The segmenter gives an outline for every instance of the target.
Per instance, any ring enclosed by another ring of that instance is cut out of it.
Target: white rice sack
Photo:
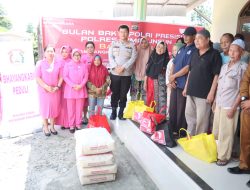
[[[85,155],[78,157],[76,157],[77,163],[78,166],[83,168],[94,167],[100,166],[111,165],[115,163],[115,161],[114,157],[112,153],[103,153],[105,154],[91,155]]]
[[[115,143],[111,136],[106,129],[102,128],[86,128],[88,129],[83,129],[78,131],[77,130],[75,134],[76,144],[76,149],[80,149],[76,151],[78,153],[77,157],[83,155],[87,155],[105,153],[110,152],[114,150],[115,148]]]
[[[80,176],[79,174],[79,177],[81,185],[85,185],[89,184],[98,183],[110,181],[114,181],[116,176],[115,174],[106,174],[104,175],[85,176]]]
[[[81,167],[78,163],[77,166],[77,167],[79,171],[80,176],[86,176],[95,175],[112,174],[117,173],[117,166],[116,164],[104,166],[93,167],[89,168],[85,168]]]

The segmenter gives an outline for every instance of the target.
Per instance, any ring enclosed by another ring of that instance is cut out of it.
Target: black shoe
[[[67,129],[63,126],[61,126],[61,129],[63,130]]]
[[[48,137],[49,136],[51,135],[50,130],[47,134],[45,131],[43,126],[43,131],[44,135]]]
[[[238,166],[236,167],[229,168],[227,169],[229,173],[236,174],[250,174],[250,170],[248,170],[240,169]]]
[[[71,128],[69,129],[70,133],[74,133],[75,132],[75,128],[71,129],[73,128]]]
[[[58,133],[56,130],[52,131],[51,129],[50,132],[51,133],[54,135],[57,135]]]
[[[45,136],[50,136],[51,134],[52,133],[47,133],[44,131],[43,131]]]
[[[110,120],[115,120],[117,116],[117,108],[112,108],[112,112],[110,118]]]
[[[120,108],[119,110],[118,117],[120,120],[125,120],[127,119],[123,117],[123,114],[124,108]]]
[[[127,119],[123,117],[123,114],[119,114],[118,116],[119,120],[125,120]]]
[[[246,184],[250,189],[250,179]]]

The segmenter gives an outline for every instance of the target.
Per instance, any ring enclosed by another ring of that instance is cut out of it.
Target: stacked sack
[[[112,152],[115,148],[115,143],[111,136],[105,128],[89,128],[81,130],[75,132],[76,145],[75,149],[76,155],[76,162],[78,173],[79,178],[82,185],[111,181],[115,180],[116,172],[117,174],[117,166],[115,162],[114,156]]]

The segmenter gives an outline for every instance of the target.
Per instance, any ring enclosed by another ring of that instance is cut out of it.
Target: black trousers
[[[169,111],[169,124],[174,132],[175,132],[179,133],[179,129],[182,128],[187,129],[187,125],[185,116],[186,98],[182,94],[183,89],[177,88],[171,90],[170,102]],[[183,134],[182,131],[181,134]]]
[[[118,107],[118,102],[120,108],[125,108],[126,106],[127,98],[127,94],[130,88],[131,82],[131,76],[119,76],[110,74],[111,81],[111,85],[110,87],[112,92],[111,99],[111,107]]]

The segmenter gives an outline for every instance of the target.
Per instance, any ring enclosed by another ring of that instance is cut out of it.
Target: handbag
[[[154,102],[153,100],[150,104],[150,106],[142,105],[136,105],[134,109],[134,112],[132,118],[133,121],[140,123],[141,119],[142,119],[143,113],[144,111],[153,112],[154,112],[156,104],[155,100]]]
[[[166,120],[166,116],[165,114],[161,114],[162,110],[165,109],[165,105],[160,111],[160,113],[157,113],[145,111],[143,113],[142,118],[140,122],[140,130],[144,132],[149,134],[153,134],[156,130],[156,126],[160,123],[161,123]]]
[[[88,123],[87,128],[95,128],[100,127],[104,128],[110,133],[111,133],[111,129],[107,119],[106,115],[101,115],[101,109],[102,108],[98,107],[97,113],[93,115],[90,116]]]
[[[215,139],[213,134],[206,135],[208,134],[204,133],[194,136],[190,137],[190,135],[185,128],[181,128],[180,131],[183,130],[186,132],[187,136],[188,137],[178,139],[177,141],[184,150],[186,152],[196,158],[204,161],[209,163],[214,162],[217,160],[217,148]]]
[[[166,121],[162,123],[157,125],[156,128],[157,131],[155,132],[154,133],[151,137],[151,139],[155,142],[159,144],[165,145],[170,148],[177,146],[177,145],[174,139],[172,130],[170,126],[168,126]]]
[[[134,109],[136,105],[144,105],[144,101],[142,100],[139,100],[135,101],[129,101],[124,111],[123,117],[129,119],[131,119],[134,113]]]

